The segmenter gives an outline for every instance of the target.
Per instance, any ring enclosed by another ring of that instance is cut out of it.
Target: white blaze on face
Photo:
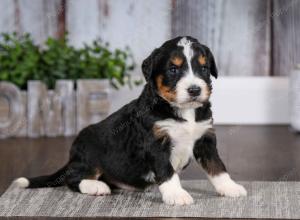
[[[185,37],[179,41],[177,45],[183,47],[183,51],[184,55],[186,58],[188,66],[184,76],[179,80],[176,86],[177,102],[178,107],[187,108],[196,108],[201,106],[201,102],[207,100],[209,95],[209,91],[207,83],[203,80],[195,75],[192,68],[191,61],[194,55],[194,50],[190,47],[192,46],[192,42],[190,41]],[[201,89],[201,93],[196,102],[190,102],[190,96],[188,93],[187,89],[193,85],[195,85],[200,87]]]

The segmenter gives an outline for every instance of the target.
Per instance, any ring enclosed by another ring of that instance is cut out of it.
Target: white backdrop
[[[211,99],[214,119],[215,124],[285,124],[289,123],[289,111],[288,86],[289,82],[287,77],[219,77],[218,79],[213,81],[213,91]],[[111,111],[112,113],[131,100],[139,96],[143,87],[141,86],[131,89],[127,88],[123,88],[119,91],[111,90],[112,102]]]

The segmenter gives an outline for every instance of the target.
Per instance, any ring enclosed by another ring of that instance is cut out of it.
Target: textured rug
[[[217,195],[208,181],[201,180],[197,181],[182,181],[182,185],[190,192],[194,199],[194,204],[187,206],[169,206],[162,203],[160,193],[155,189],[149,189],[144,192],[135,192],[115,191],[112,195],[103,197],[88,196],[72,192],[65,187],[36,189],[21,189],[11,185],[7,191],[0,197],[0,216],[38,216],[61,217],[163,217],[201,217],[246,218],[280,218],[295,219],[300,218],[300,182],[242,182],[248,192],[248,196],[241,198],[225,198]]]

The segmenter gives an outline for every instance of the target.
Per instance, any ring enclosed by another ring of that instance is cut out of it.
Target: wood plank
[[[76,0],[78,1],[67,0],[66,5],[66,28],[69,34],[70,43],[76,46],[82,46],[83,42],[89,43],[96,39],[96,38],[100,36],[99,9],[99,0],[91,0],[87,1],[85,0]]]
[[[0,14],[0,33],[7,32],[12,32],[17,31],[18,15],[18,5],[16,0],[1,0],[0,9],[1,13]]]
[[[124,49],[128,45],[132,50],[137,64],[140,65],[142,61],[154,48],[159,46],[170,37],[171,1],[160,1],[152,0],[146,1],[132,0],[126,1],[126,5],[123,0],[113,0],[109,1],[105,0],[98,0],[87,1],[83,0],[73,1],[69,0],[67,3],[67,28],[70,34],[71,43],[77,46],[81,46],[83,42],[90,42],[98,37],[111,44],[112,48],[120,48]],[[136,68],[139,73],[141,68]]]
[[[18,30],[21,34],[25,32],[29,32],[32,36],[36,43],[40,44],[46,40],[49,36],[53,37],[57,37],[59,34],[59,15],[63,12],[62,5],[62,0],[53,0],[49,1],[45,0],[32,0],[28,1],[24,0],[20,0],[18,1],[20,17],[19,24],[20,26]]]
[[[46,40],[50,36],[55,37],[59,37],[63,35],[64,29],[64,0],[54,0],[50,1],[44,0],[1,0],[0,9],[1,12],[0,17],[0,32],[10,32],[8,33],[16,32],[21,35],[26,32],[30,33],[35,41],[40,44]]]
[[[181,0],[173,0],[172,27],[172,36],[185,35],[190,35],[199,39],[199,41],[210,47],[215,55],[216,61],[219,68],[220,75],[269,75],[270,50],[269,41],[270,37],[269,22],[269,1],[251,0],[222,0],[218,1],[198,0],[191,0],[187,1]]]
[[[273,0],[272,22],[273,26],[272,34],[273,38],[272,59],[272,67],[274,75],[289,75],[291,71],[296,65],[296,64],[300,64],[300,42],[299,38],[300,34],[300,1],[292,0]]]

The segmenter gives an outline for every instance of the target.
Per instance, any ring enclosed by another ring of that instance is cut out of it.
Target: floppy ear
[[[208,59],[210,70],[211,75],[215,77],[216,79],[218,76],[218,72],[214,57],[212,53],[208,47],[207,49]]]
[[[142,71],[147,82],[148,82],[152,75],[158,60],[158,57],[160,53],[160,49],[158,48],[157,48],[143,61],[142,66]]]

